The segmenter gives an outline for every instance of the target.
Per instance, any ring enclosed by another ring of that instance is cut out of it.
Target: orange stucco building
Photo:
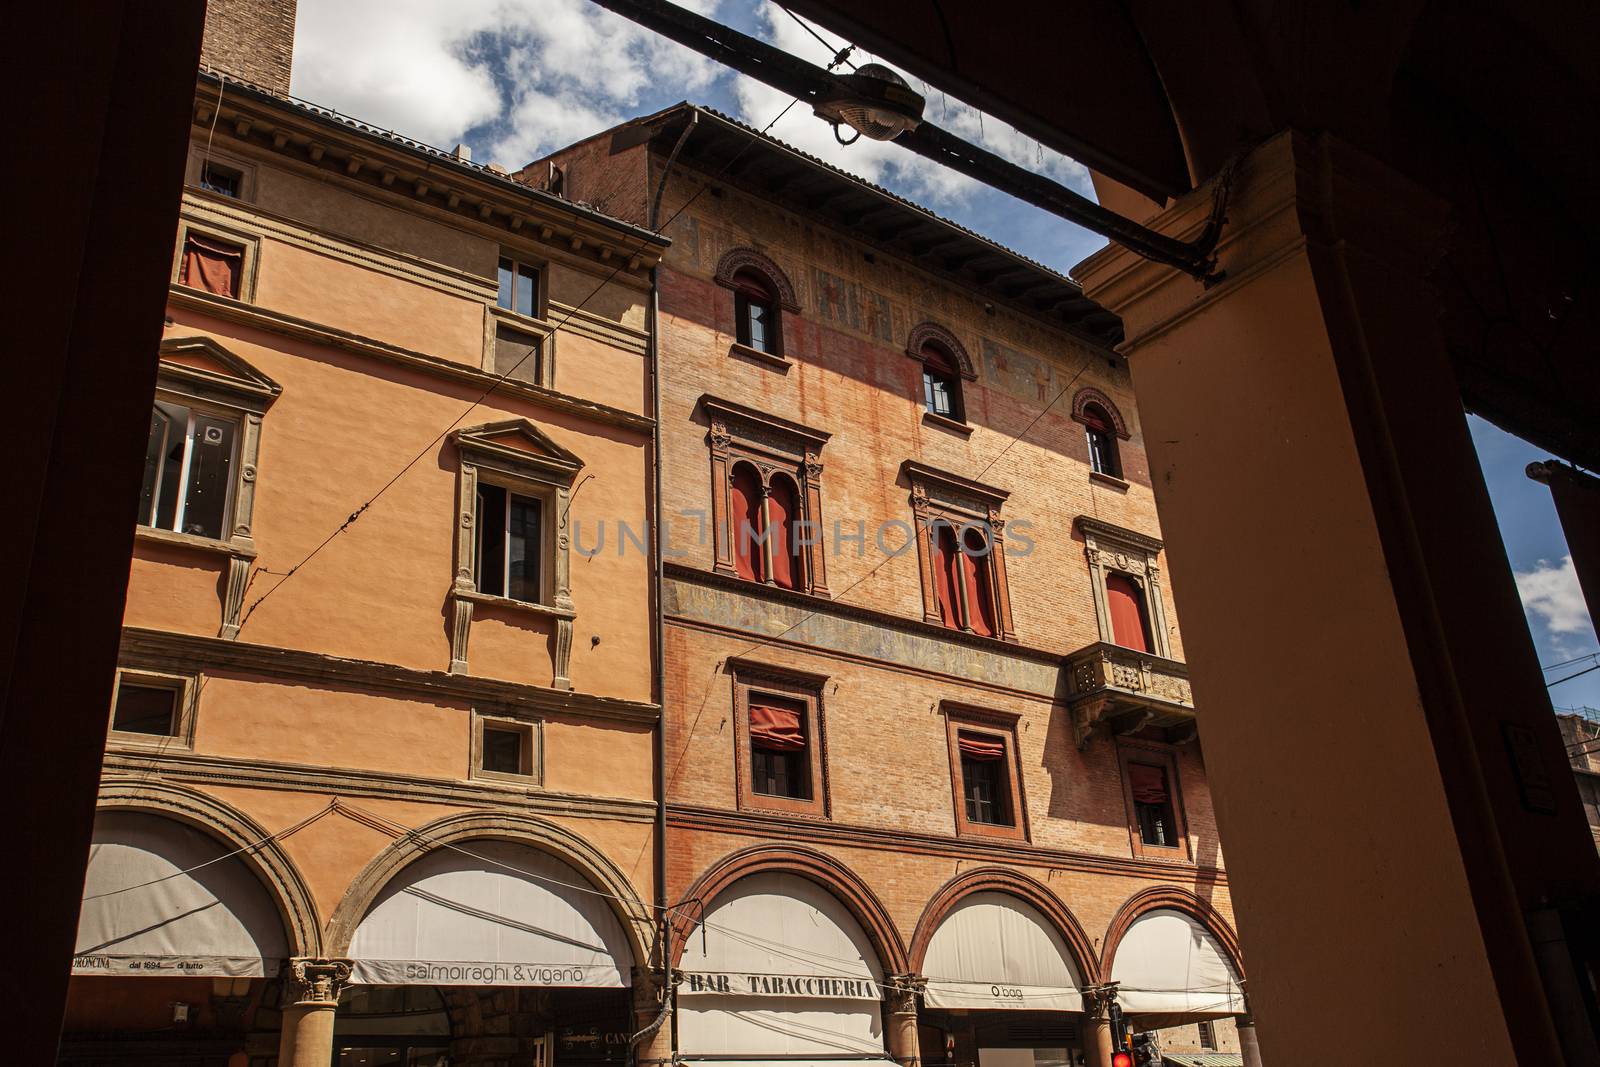
[[[634,998],[652,1018],[650,910],[657,898],[652,603],[649,553],[576,556],[570,530],[604,521],[646,528],[653,466],[648,374],[650,271],[664,243],[646,232],[484,168],[285,98],[293,11],[246,4],[212,12],[245,23],[251,55],[278,47],[280,83],[260,87],[203,69],[196,87],[190,151],[159,368],[112,714],[61,1062],[263,1063],[518,1062],[548,1047],[567,1059],[603,1061],[612,1050],[571,1036],[635,1031]],[[481,911],[514,898],[530,926],[511,930]],[[560,930],[562,952],[526,955],[534,931]],[[539,982],[501,980],[519,962],[544,968]],[[207,57],[228,59],[209,32]]]

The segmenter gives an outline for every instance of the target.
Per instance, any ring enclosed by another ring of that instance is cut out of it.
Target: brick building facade
[[[881,1019],[864,1019],[855,1005],[736,995],[720,1002],[695,983],[679,986],[676,1053],[682,1059],[887,1052],[902,1063],[955,1064],[1105,1060],[1105,1015],[1113,999],[1173,1049],[1237,1049],[1242,972],[1136,407],[1108,322],[1063,278],[719,115],[684,104],[581,143],[523,171],[672,238],[658,272],[663,508],[669,536],[663,588],[667,897],[675,903],[677,966],[719,981],[718,957],[781,974],[835,974],[834,954],[779,947],[823,914],[864,951],[845,973],[886,983]],[[953,976],[929,968],[930,950],[953,967],[942,927],[1020,924],[1064,956],[1058,971],[994,1011],[967,986],[1027,980],[1011,973]],[[1216,989],[1141,989],[1117,951],[1143,919],[1142,938],[1164,921],[1186,930],[1221,967]],[[968,748],[995,756],[992,807],[975,810]],[[941,518],[958,537],[992,538],[993,550],[953,554]],[[1166,825],[1140,824],[1152,796]]]

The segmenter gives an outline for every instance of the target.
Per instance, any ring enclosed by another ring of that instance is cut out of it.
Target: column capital
[[[351,976],[353,965],[351,960],[343,958],[331,959],[307,957],[298,957],[289,960],[289,1000],[298,1004],[337,1004],[339,996]]]
[[[1104,1018],[1117,997],[1119,983],[1113,982],[1085,987],[1081,992],[1083,998],[1085,1014],[1094,1018]]]
[[[916,1009],[916,995],[926,988],[926,977],[913,973],[889,975],[885,983],[885,1000],[891,1013],[914,1013]]]
[[[1193,239],[1210,218],[1218,184],[1229,182],[1224,225],[1215,253],[1224,278],[1209,287],[1174,267],[1154,262],[1114,243],[1080,263],[1071,272],[1089,297],[1123,318],[1127,338],[1118,349],[1128,353],[1311,246],[1362,254],[1383,262],[1396,275],[1422,280],[1444,256],[1450,231],[1447,203],[1386,164],[1332,136],[1285,129],[1241,158],[1231,177],[1221,176],[1178,199],[1147,223],[1152,229],[1180,240]]]

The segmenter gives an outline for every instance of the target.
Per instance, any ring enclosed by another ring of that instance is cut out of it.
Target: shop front
[[[769,871],[747,875],[716,895],[686,939],[678,966],[677,1027],[679,1057],[686,1063],[720,1067],[753,1067],[758,1064],[855,1063],[889,1067],[884,1028],[884,971],[877,952],[861,925],[841,901],[820,884],[799,875]]]
[[[927,944],[920,969],[924,983],[919,1036],[924,1067],[1076,1067],[1087,1062],[1082,1024],[1084,982],[1076,958],[1056,925],[1031,903],[1003,891],[978,891],[959,899],[943,916]]]
[[[282,915],[254,867],[237,849],[191,824],[148,811],[103,809],[96,818],[80,915],[60,1063],[78,1067],[97,1067],[101,1064],[156,1063],[185,1067],[241,1067],[262,1021],[261,1001],[292,951]]]

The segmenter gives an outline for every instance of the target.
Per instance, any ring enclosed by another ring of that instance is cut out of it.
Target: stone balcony
[[[1114,737],[1149,728],[1163,730],[1168,741],[1182,744],[1196,737],[1195,711],[1185,663],[1099,641],[1067,656],[1063,662],[1067,704],[1079,749],[1086,747],[1095,736]]]

